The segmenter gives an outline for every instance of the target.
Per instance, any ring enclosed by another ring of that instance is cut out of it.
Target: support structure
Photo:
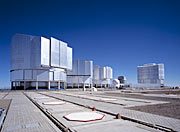
[[[11,91],[13,88],[13,80],[11,83]]]
[[[84,82],[83,85],[83,91],[86,91],[85,84]]]
[[[24,81],[24,91],[26,88],[26,81]]]
[[[15,89],[17,89],[17,82],[15,80]]]
[[[67,83],[65,81],[64,83],[64,89],[68,88],[67,87]]]
[[[38,90],[38,81],[36,81],[36,90]]]
[[[50,90],[50,81],[48,81],[48,90]]]
[[[60,90],[60,79],[58,82],[58,90]]]

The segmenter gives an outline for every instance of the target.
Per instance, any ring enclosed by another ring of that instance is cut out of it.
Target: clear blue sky
[[[137,83],[137,66],[146,63],[165,63],[165,83],[168,85],[180,85],[180,0],[131,0],[133,1],[126,0],[122,1],[118,0],[117,1],[111,0],[108,1],[104,0],[59,0],[28,0],[30,1],[22,0],[0,0],[0,51],[0,86],[1,88],[9,86],[10,78],[9,74],[10,66],[10,40],[12,35],[16,33],[20,33],[43,36],[48,37],[53,36],[67,42],[73,49],[73,57],[83,59],[93,59],[95,65],[104,65],[111,66],[113,69],[115,78],[119,75],[126,75],[128,83]]]

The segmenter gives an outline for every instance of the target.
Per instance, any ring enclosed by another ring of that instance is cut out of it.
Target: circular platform
[[[103,119],[105,115],[95,112],[75,112],[77,113],[72,113],[64,116],[64,118],[68,119],[66,120],[75,121],[86,122],[98,120],[102,120]]]
[[[107,101],[114,101],[118,99],[108,98],[101,98],[98,100]]]
[[[42,104],[47,105],[62,105],[66,103],[62,101],[54,101],[52,102],[45,102]]]

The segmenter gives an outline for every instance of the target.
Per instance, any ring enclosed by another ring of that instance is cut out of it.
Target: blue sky
[[[104,0],[68,0],[48,0],[33,0],[29,1],[23,0],[5,0],[0,2],[0,51],[0,88],[8,87],[10,80],[10,46],[11,36],[16,33],[21,33],[48,37],[53,36],[67,42],[73,49],[73,58],[88,59],[94,60],[94,65],[103,65],[111,66],[113,69],[115,78],[119,75],[126,75],[128,83],[137,83],[137,66],[147,63],[165,63],[165,83],[168,85],[180,85],[180,7],[180,0],[126,0],[122,1],[118,0],[117,1],[111,0],[108,1]]]

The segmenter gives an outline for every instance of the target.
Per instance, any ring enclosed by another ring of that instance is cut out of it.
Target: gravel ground
[[[133,92],[136,93],[149,94],[180,94],[180,90],[168,90],[164,91],[151,91],[137,92]]]
[[[117,93],[113,93],[111,92],[112,93],[105,92],[104,95],[109,96],[125,97],[130,98],[143,99],[150,100],[167,101],[170,103],[162,104],[150,105],[142,106],[130,107],[126,109],[130,109],[154,114],[164,116],[173,118],[180,119],[180,99],[174,98],[157,97],[147,96],[145,96],[137,94],[138,95],[134,94]],[[149,92],[146,94],[151,93],[149,94],[157,94],[157,90],[153,93],[153,91],[150,92]],[[160,94],[164,93],[164,91],[160,92],[158,92]]]

